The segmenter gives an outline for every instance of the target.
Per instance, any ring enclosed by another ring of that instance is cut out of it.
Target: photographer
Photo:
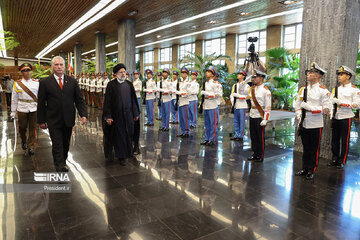
[[[254,70],[259,70],[263,72],[266,72],[266,68],[263,62],[260,60],[258,52],[255,52],[255,44],[253,43],[257,42],[258,38],[256,37],[250,37],[246,40],[251,43],[248,49],[249,53],[249,54],[248,58],[245,59],[244,64],[244,69],[247,73],[248,75],[252,75]]]

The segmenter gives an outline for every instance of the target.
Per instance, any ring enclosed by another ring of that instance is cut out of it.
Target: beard
[[[117,77],[118,79],[122,81],[126,80],[126,75],[120,75],[120,73]]]

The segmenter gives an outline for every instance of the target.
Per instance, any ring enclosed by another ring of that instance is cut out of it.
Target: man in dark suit
[[[65,68],[65,62],[63,58],[59,56],[57,56],[52,59],[52,69],[54,74],[40,81],[38,96],[37,119],[40,127],[43,129],[49,128],[50,137],[52,142],[52,152],[56,171],[67,172],[68,168],[66,164],[66,161],[68,154],[72,129],[75,123],[75,105],[81,117],[82,124],[85,124],[87,119],[87,109],[81,94],[79,86],[76,80],[73,78],[64,74]]]

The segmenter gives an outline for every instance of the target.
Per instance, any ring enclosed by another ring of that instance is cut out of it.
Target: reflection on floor
[[[137,240],[206,239],[210,240],[257,239],[360,239],[360,200],[359,123],[354,123],[351,135],[350,159],[344,171],[326,168],[326,161],[321,161],[314,183],[293,176],[294,169],[299,169],[301,162],[299,154],[293,155],[292,147],[294,139],[293,118],[275,121],[275,129],[268,127],[266,133],[266,153],[264,163],[258,164],[245,161],[250,154],[249,141],[246,137],[244,143],[229,141],[229,133],[233,128],[231,114],[221,115],[217,147],[205,147],[199,145],[204,133],[202,116],[200,117],[197,131],[192,130],[189,139],[176,138],[179,126],[174,124],[169,132],[159,132],[157,123],[154,127],[143,127],[141,137],[142,154],[128,162],[126,167],[120,166],[118,162],[105,162],[102,149],[102,135],[99,110],[89,108],[90,114],[89,123],[84,127],[78,123],[74,128],[68,162],[70,169],[72,193],[0,193],[0,203],[1,239],[130,239]],[[0,184],[33,183],[33,172],[53,172],[51,144],[47,132],[39,131],[36,153],[33,157],[25,156],[18,142],[16,153],[12,154],[12,144],[14,140],[14,127],[4,109],[0,112],[1,126],[1,143]]]

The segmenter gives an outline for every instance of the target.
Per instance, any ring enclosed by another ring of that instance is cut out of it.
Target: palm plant
[[[275,108],[283,109],[287,110],[291,110],[295,99],[298,87],[299,73],[299,67],[300,59],[298,54],[292,54],[283,48],[273,48],[266,51],[265,53],[268,59],[267,64],[267,68],[270,75],[270,80],[267,84],[271,91],[274,100],[273,103]],[[279,77],[279,73],[281,74]]]
[[[33,65],[35,66],[35,67],[32,72],[32,77],[36,79],[41,79],[47,77],[51,74],[51,68],[50,68],[47,66],[40,65],[38,64]]]

